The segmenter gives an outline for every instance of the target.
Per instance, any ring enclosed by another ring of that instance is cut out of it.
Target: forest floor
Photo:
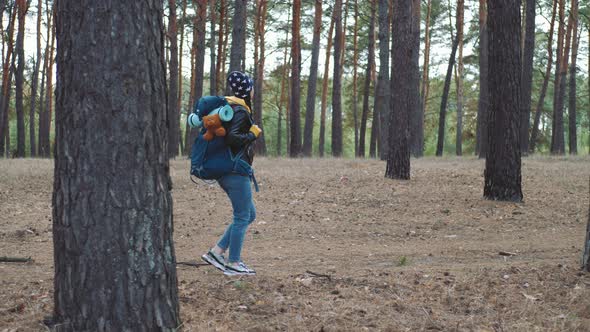
[[[590,157],[562,158],[534,157],[523,160],[523,189],[525,202],[520,204],[489,201],[482,199],[484,161],[471,158],[426,158],[412,161],[412,181],[394,181],[383,178],[385,164],[379,161],[337,160],[294,160],[257,158],[256,165],[261,191],[255,195],[258,217],[248,233],[242,259],[257,270],[257,277],[226,277],[211,266],[177,266],[182,325],[185,331],[251,331],[266,330],[337,331],[379,330],[398,331],[590,331],[590,274],[580,273],[580,264],[589,203]],[[32,257],[31,263],[0,263],[0,331],[46,330],[41,321],[52,311],[53,263],[51,223],[52,160],[0,160],[0,256]],[[201,262],[199,257],[220,236],[230,219],[230,205],[219,187],[192,183],[188,177],[188,161],[172,161],[176,257],[178,261]],[[202,216],[203,204],[212,215]]]

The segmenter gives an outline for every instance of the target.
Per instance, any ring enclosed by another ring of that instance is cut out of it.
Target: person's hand
[[[252,125],[249,131],[254,134],[255,137],[257,138],[261,135],[262,131],[257,125]]]

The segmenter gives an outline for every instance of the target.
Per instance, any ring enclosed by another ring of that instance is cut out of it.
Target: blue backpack
[[[192,146],[191,155],[191,167],[190,174],[202,180],[216,180],[228,174],[238,174],[244,176],[249,176],[254,183],[257,192],[258,188],[254,175],[254,169],[241,157],[246,153],[247,146],[241,149],[238,153],[234,154],[231,149],[225,142],[225,136],[216,136],[212,140],[208,141],[203,138],[206,129],[202,127]],[[214,96],[207,96],[200,99],[195,105],[193,112],[189,117],[188,121],[190,126],[199,125],[203,117],[213,112],[221,110],[229,104],[224,97]],[[231,108],[236,112],[242,111],[247,112],[242,106],[235,105]],[[253,123],[251,116],[250,121]]]

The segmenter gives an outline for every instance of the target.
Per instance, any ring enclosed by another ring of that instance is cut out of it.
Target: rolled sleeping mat
[[[187,119],[187,121],[188,125],[192,128],[200,127],[202,124],[202,122],[197,114],[193,113],[191,113]]]
[[[230,105],[226,105],[216,109],[210,113],[208,114],[210,115],[219,114],[221,121],[226,122],[228,122],[232,120],[234,115],[234,111]]]

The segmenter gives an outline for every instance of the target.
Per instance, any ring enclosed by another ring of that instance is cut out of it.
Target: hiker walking
[[[255,275],[255,270],[247,266],[241,259],[241,253],[247,227],[256,219],[256,211],[252,195],[251,178],[246,175],[235,173],[230,173],[217,179],[218,183],[230,199],[233,211],[233,220],[219,240],[205,255],[201,258],[221,270],[227,275]],[[235,112],[231,121],[222,124],[226,131],[224,142],[231,149],[232,155],[236,155],[251,166],[253,161],[253,149],[252,144],[261,134],[261,129],[253,123],[251,111],[252,99],[254,95],[253,80],[246,74],[238,71],[230,72],[226,82],[231,88],[234,96],[224,97]],[[229,256],[224,255],[229,250]]]

